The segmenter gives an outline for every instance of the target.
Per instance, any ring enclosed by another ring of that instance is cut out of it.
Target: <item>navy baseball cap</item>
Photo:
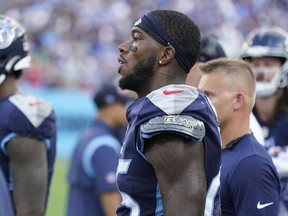
[[[210,36],[206,36],[201,39],[201,50],[200,54],[198,58],[198,62],[207,62],[207,61],[223,57],[227,57],[225,52],[222,46],[219,42],[217,37],[214,35],[208,35]]]
[[[123,91],[117,87],[113,85],[107,84],[109,85],[102,85],[102,86],[94,95],[93,100],[96,105],[98,108],[102,108],[102,107],[117,103],[122,103],[120,104],[126,105],[129,103],[131,103],[133,99],[125,95]]]

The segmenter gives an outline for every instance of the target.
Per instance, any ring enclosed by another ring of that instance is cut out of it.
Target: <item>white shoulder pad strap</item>
[[[146,97],[156,106],[162,110],[167,114],[170,115],[175,114],[179,114],[197,98],[199,94],[199,91],[194,87],[181,84],[183,85],[169,85],[153,91],[149,94]]]
[[[142,124],[140,129],[142,134],[144,137],[151,137],[156,134],[159,134],[159,132],[175,132],[192,138],[197,141],[201,141],[203,138],[205,134],[205,126],[203,122],[194,118],[190,116],[184,115],[165,115],[167,116],[156,117],[143,124]]]
[[[31,95],[26,95],[18,94],[10,97],[9,100],[23,113],[32,124],[34,127],[38,127],[43,121],[43,120],[49,116],[52,110],[52,106],[47,102],[41,99]]]

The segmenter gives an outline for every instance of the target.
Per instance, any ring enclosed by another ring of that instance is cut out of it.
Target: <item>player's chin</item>
[[[123,72],[124,68],[123,70],[124,65],[122,63],[118,68],[118,74],[123,75]]]
[[[118,74],[123,78],[127,77],[128,75],[129,77],[130,72],[129,68],[128,68],[123,65],[121,65],[118,69]]]

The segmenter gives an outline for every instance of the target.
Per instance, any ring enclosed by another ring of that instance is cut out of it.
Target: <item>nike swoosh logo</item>
[[[29,102],[29,106],[35,106],[43,103],[41,102],[43,101],[37,101],[35,102]]]
[[[169,95],[179,93],[185,91],[183,90],[169,90],[165,89],[163,92],[164,95]]]
[[[269,206],[273,204],[274,202],[267,203],[263,204],[260,203],[260,200],[257,204],[257,209],[262,209]]]

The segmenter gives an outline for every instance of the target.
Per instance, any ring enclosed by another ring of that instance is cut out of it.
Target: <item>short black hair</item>
[[[165,29],[167,33],[171,38],[184,53],[190,58],[194,65],[196,62],[200,53],[201,47],[201,36],[199,28],[197,24],[189,17],[183,13],[172,10],[155,10],[151,12],[161,25]]]

